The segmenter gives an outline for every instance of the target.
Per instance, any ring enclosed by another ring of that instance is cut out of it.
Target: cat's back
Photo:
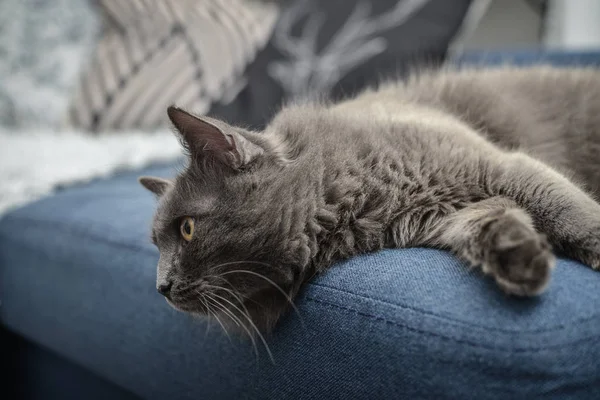
[[[576,174],[585,181],[600,181],[600,162],[597,156],[600,152],[600,70],[588,68],[558,68],[547,66],[526,67],[528,68],[500,67],[485,69],[445,69],[438,71],[427,71],[414,74],[403,81],[384,84],[376,90],[370,90],[341,106],[348,111],[355,111],[392,119],[408,114],[422,121],[440,120],[441,115],[447,117],[444,121],[465,123],[490,141],[503,148],[523,150],[563,171]]]
[[[515,133],[511,128],[519,121],[537,124],[551,123],[555,129],[565,131],[574,129],[572,124],[582,122],[600,111],[600,70],[588,68],[559,68],[546,66],[524,68],[508,67],[498,67],[486,69],[445,69],[437,71],[427,71],[413,74],[405,80],[382,85],[378,90],[365,93],[357,98],[368,101],[387,102],[398,105],[407,104],[415,104],[446,112],[476,128],[481,128],[491,135],[491,139],[501,142],[523,145],[522,139],[537,139],[534,135],[530,135],[526,132]]]

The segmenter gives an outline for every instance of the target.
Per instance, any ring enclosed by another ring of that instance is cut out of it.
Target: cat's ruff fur
[[[201,313],[211,312],[244,328],[269,329],[288,306],[285,295],[294,296],[304,282],[340,259],[386,247],[426,246],[447,249],[493,277],[508,294],[536,295],[545,288],[555,262],[550,246],[596,269],[600,267],[600,206],[591,196],[600,196],[600,70],[539,68],[426,72],[399,83],[387,84],[339,104],[293,105],[283,108],[262,133],[251,133],[215,120],[198,118],[173,107],[168,112],[190,154],[190,166],[172,182],[159,182],[147,177],[141,183],[160,197],[153,232],[162,257],[158,267],[158,284],[172,283],[171,302],[180,309]],[[188,244],[180,238],[176,223],[188,215],[196,219],[196,232]]]

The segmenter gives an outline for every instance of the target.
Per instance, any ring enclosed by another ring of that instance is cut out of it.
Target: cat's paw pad
[[[489,236],[490,240],[486,258],[487,262],[485,267],[504,291],[510,294],[520,296],[532,296],[540,294],[546,287],[550,279],[551,271],[555,264],[555,257],[545,236],[538,233],[527,224],[515,216],[507,214],[495,222]]]

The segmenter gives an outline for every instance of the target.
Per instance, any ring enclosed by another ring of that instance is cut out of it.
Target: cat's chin
[[[181,309],[177,306],[170,300],[167,298],[165,298],[166,301],[171,307],[180,311],[185,311]]]
[[[241,308],[234,309],[230,308],[222,310],[212,309],[209,313],[202,305],[197,303],[183,304],[178,304],[167,298],[166,302],[174,309],[180,312],[191,315],[196,317],[207,318],[215,321],[228,332],[237,332],[243,335],[247,334],[253,336],[259,333],[268,333],[272,331],[276,323],[282,315],[284,315],[288,308],[285,303],[262,303],[259,305],[256,301],[245,303],[243,313]]]
[[[165,297],[166,303],[174,309],[181,312],[204,316],[208,314],[204,311],[197,308],[196,305],[192,306],[191,305],[177,304]]]

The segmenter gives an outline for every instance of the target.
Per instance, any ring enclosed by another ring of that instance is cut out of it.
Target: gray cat
[[[507,294],[532,297],[544,291],[555,262],[551,247],[596,269],[600,268],[600,206],[592,197],[600,195],[600,70],[537,68],[521,69],[462,70],[420,73],[401,83],[388,84],[338,104],[291,105],[283,108],[262,133],[250,132],[210,118],[198,117],[172,106],[167,112],[189,154],[189,166],[173,181],[145,176],[139,181],[160,198],[151,237],[160,250],[157,287],[174,307],[188,312],[213,315],[225,324],[250,331],[270,330],[306,281],[330,267],[337,260],[388,247],[424,246],[449,250],[492,277]]]

